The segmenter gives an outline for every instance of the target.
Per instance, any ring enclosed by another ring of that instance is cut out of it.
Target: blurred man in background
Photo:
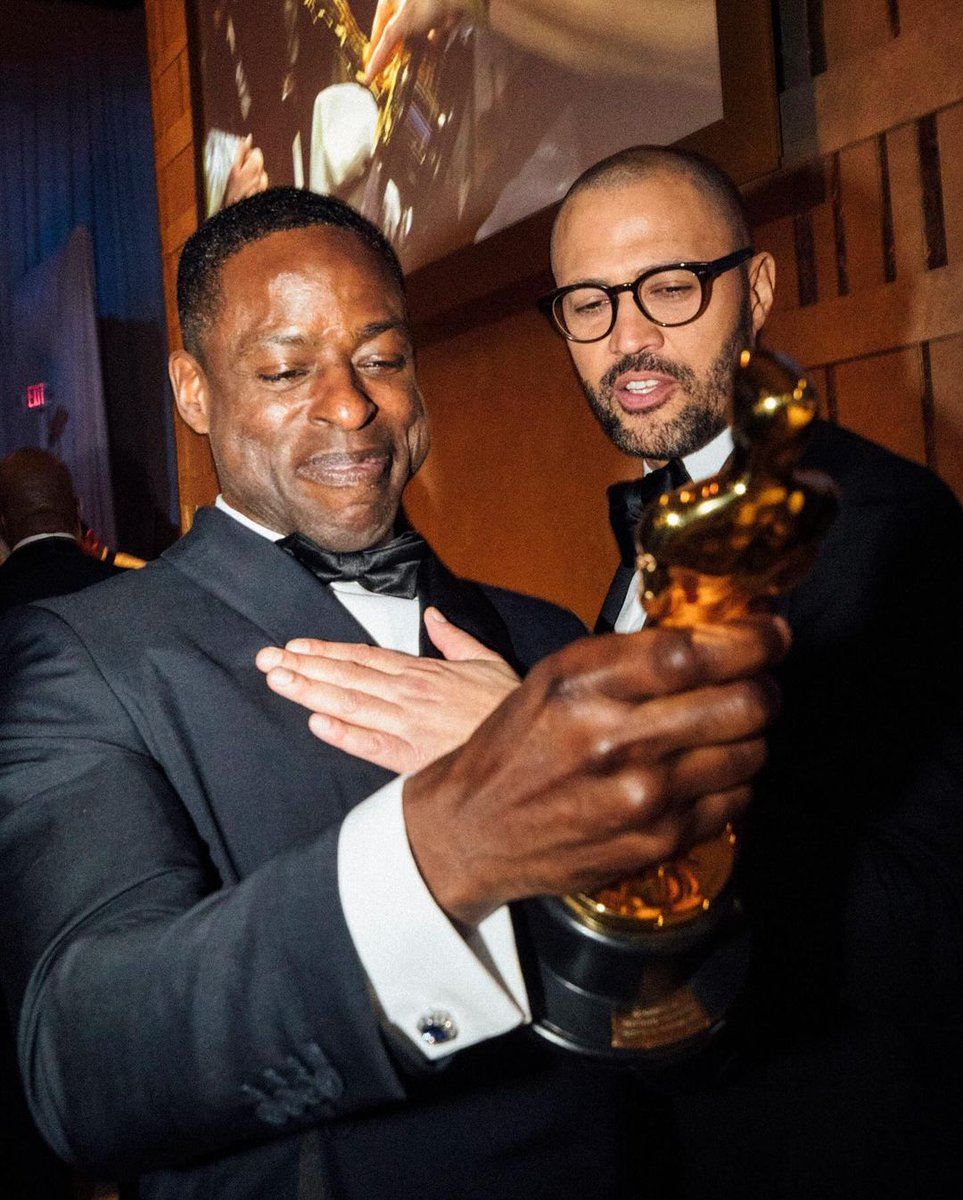
[[[83,551],[80,506],[69,470],[58,458],[43,449],[26,448],[14,452],[0,462],[0,536],[10,549],[10,555],[0,565],[0,611],[38,599],[74,592],[118,574],[119,568],[94,558]]]

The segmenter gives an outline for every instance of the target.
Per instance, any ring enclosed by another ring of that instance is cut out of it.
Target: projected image
[[[637,0],[616,6],[604,0],[426,0],[197,0],[207,213],[270,184],[292,183],[345,198],[381,226],[394,243],[407,271],[480,239],[558,200],[579,172],[606,153],[640,141],[672,142],[722,117],[715,0]]]

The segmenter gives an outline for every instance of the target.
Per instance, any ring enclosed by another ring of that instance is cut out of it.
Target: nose
[[[346,430],[360,429],[370,422],[378,410],[350,363],[329,366],[319,373],[311,393],[308,415],[311,421],[333,425]]]
[[[654,350],[661,349],[665,343],[664,329],[649,319],[639,308],[630,294],[623,293],[618,296],[619,301],[615,324],[608,338],[608,345],[611,352],[619,358],[627,354],[636,354],[644,350]]]

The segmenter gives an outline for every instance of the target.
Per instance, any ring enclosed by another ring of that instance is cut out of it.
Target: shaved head
[[[650,145],[640,145],[622,150],[591,166],[574,181],[562,201],[552,233],[552,261],[554,267],[556,233],[570,201],[585,192],[593,190],[617,190],[656,175],[682,177],[690,181],[712,208],[722,216],[732,232],[734,245],[751,244],[750,224],[742,197],[730,177],[708,158],[693,151]]]

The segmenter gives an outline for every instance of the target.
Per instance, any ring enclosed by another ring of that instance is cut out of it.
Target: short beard
[[[655,460],[681,458],[703,448],[729,424],[735,372],[741,351],[752,344],[751,314],[747,297],[736,326],[705,376],[700,380],[690,367],[647,353],[625,356],[601,378],[597,392],[584,378],[581,383],[593,411],[607,436],[621,451],[632,456]],[[617,379],[628,371],[648,371],[674,378],[686,394],[687,403],[674,419],[657,419],[651,426],[642,413],[631,423],[611,395]]]

